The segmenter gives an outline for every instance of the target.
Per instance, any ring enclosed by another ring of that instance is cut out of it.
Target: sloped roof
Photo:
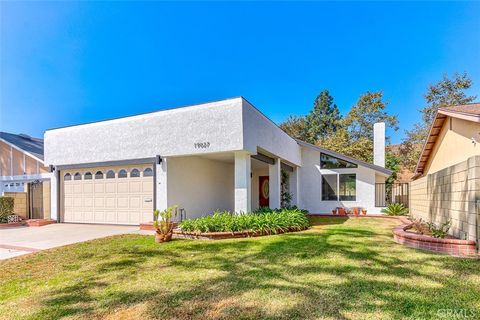
[[[0,132],[0,139],[13,146],[43,161],[44,157],[44,144],[43,139],[31,137],[27,135],[23,134],[15,134],[4,132]]]
[[[480,122],[480,103],[472,103],[472,104],[452,106],[449,107],[439,108],[430,128],[429,134],[424,144],[422,152],[416,166],[415,175],[412,179],[414,180],[424,173],[425,168],[441,130],[447,117],[451,117],[474,122]]]
[[[298,139],[295,139],[299,145],[307,147],[318,151],[321,153],[327,154],[346,161],[354,163],[358,165],[363,166],[369,168],[386,175],[390,175],[394,172],[393,171],[377,165],[360,160],[347,156],[337,152],[320,147],[303,141]]]

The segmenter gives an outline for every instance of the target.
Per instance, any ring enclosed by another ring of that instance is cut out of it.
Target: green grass
[[[0,318],[15,319],[101,318],[112,319],[209,319],[396,319],[400,318],[421,319],[438,319],[446,310],[463,310],[480,317],[480,261],[471,259],[460,259],[409,249],[393,242],[391,231],[396,222],[380,219],[367,219],[313,218],[313,228],[303,232],[237,240],[208,241],[176,240],[169,243],[155,244],[152,236],[125,235],[112,237],[37,253],[0,262]]]

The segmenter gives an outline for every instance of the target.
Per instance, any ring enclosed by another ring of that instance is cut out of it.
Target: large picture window
[[[356,201],[356,174],[340,174],[339,177],[339,200],[342,201]]]
[[[322,176],[322,201],[356,201],[356,174],[326,174]]]
[[[335,157],[325,154],[322,153],[320,156],[320,160],[321,168],[324,169],[329,169],[348,168],[355,168],[359,167],[355,164]]]
[[[335,174],[329,174],[327,175],[322,175],[322,199],[323,201],[327,201],[338,200],[337,193],[337,175]]]

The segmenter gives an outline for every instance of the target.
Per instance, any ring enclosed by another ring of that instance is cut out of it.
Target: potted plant
[[[173,216],[176,216],[176,210],[177,206],[171,206],[163,211],[155,210],[154,213],[154,220],[153,224],[156,232],[155,235],[155,242],[159,243],[164,242],[170,241],[172,238],[174,226],[172,219]]]
[[[337,209],[333,209],[332,212],[333,215],[336,215],[337,213]]]
[[[359,208],[355,207],[354,206],[353,210],[352,210],[354,215],[358,217],[359,215]]]
[[[341,207],[337,208],[338,210],[338,214],[343,216],[347,214],[346,213],[345,208]]]
[[[362,209],[362,213],[365,217],[367,214],[367,209],[363,208],[365,209]]]

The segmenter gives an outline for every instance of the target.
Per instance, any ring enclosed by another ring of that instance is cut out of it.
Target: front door
[[[259,206],[262,207],[269,207],[269,176],[259,176]]]

